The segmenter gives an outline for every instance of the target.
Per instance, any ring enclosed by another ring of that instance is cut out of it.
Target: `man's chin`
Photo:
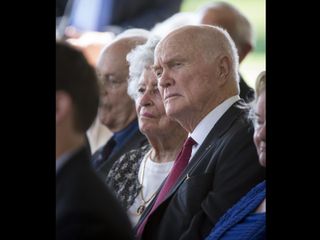
[[[179,117],[179,113],[178,109],[172,107],[168,107],[166,108],[165,109],[166,115],[172,119],[176,120],[175,119],[178,115]]]

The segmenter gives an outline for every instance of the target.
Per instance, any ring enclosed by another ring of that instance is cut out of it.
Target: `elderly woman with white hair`
[[[152,68],[154,56],[154,50],[160,39],[155,36],[151,36],[146,44],[138,46],[127,55],[127,60],[129,63],[129,78],[128,93],[135,101],[136,109],[138,117],[140,131],[146,136],[150,145],[145,146],[139,149],[133,150],[127,153],[121,157],[115,162],[106,178],[106,182],[114,191],[123,206],[126,210],[133,225],[136,225],[142,213],[155,196],[162,182],[166,178],[170,171],[174,161],[179,153],[188,134],[176,121],[172,120],[166,115],[164,107],[157,85],[157,80]]]

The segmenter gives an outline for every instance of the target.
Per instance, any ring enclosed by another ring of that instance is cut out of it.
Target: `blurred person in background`
[[[112,133],[112,137],[92,155],[92,163],[95,169],[105,177],[115,161],[125,153],[135,148],[139,148],[148,143],[146,138],[139,130],[137,115],[134,101],[127,93],[129,70],[129,66],[125,56],[137,46],[145,43],[148,37],[149,31],[138,29],[131,29],[125,31],[104,48],[100,55],[96,69],[99,80],[101,84],[100,101],[98,116],[102,124],[106,126]]]
[[[210,3],[203,6],[198,10],[197,14],[199,14],[200,22],[201,24],[205,24],[222,27],[223,29],[227,30],[235,44],[238,51],[240,65],[245,58],[254,48],[254,35],[252,26],[247,17],[243,14],[236,8],[230,4],[226,2],[213,2],[215,3]],[[240,85],[240,97],[244,99],[247,102],[251,102],[254,98],[254,90],[250,87],[247,84],[240,74],[239,87]]]
[[[97,31],[101,32],[110,31],[117,34],[129,28],[142,28],[148,30],[155,25],[155,24],[164,20],[180,10],[182,0],[155,0],[151,1],[147,0],[69,0],[67,4],[65,0],[58,0],[56,3],[56,16],[61,16],[62,11],[68,19],[66,25],[74,27],[77,32],[93,31]]]
[[[71,43],[84,51],[85,55],[89,58],[89,62],[95,66],[97,58],[102,46],[110,42],[117,35],[127,29],[134,28],[142,28],[148,30],[152,28],[157,23],[163,21],[180,10],[182,0],[94,0],[69,0],[66,4],[66,0],[58,0],[56,3],[56,16],[60,14],[57,18],[57,35],[64,38],[68,38]],[[64,16],[60,16],[62,11],[64,11]],[[63,6],[66,8],[62,10]]]
[[[90,165],[90,153],[86,146],[85,133],[93,121],[97,113],[99,98],[99,92],[97,79],[95,73],[94,68],[90,66],[81,52],[64,43],[57,42],[56,45],[56,240],[84,239],[133,239],[130,223],[125,213],[116,199],[103,182],[97,175]]]

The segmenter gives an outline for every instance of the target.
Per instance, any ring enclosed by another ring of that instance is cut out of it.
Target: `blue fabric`
[[[109,0],[75,0],[73,4],[72,10],[70,18],[70,24],[80,30],[84,31],[89,29],[95,31],[102,31],[101,26],[110,24],[112,13],[112,9],[113,1]]]
[[[205,240],[214,240],[221,239],[226,240],[230,239],[234,240],[236,239],[247,240],[245,239],[255,240],[266,239],[266,228],[265,224],[266,220],[266,213],[253,213],[262,202],[265,198],[266,183],[267,182],[263,181],[252,189],[238,202],[223,215],[219,220],[208,236]]]
[[[132,135],[134,135],[139,129],[138,120],[136,119],[131,123],[124,129],[118,132],[114,133],[113,137],[111,137],[115,140],[116,144],[111,153],[110,156],[119,149],[123,146],[127,139],[130,139]]]

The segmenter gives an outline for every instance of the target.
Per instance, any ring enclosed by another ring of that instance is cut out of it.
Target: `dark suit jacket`
[[[132,239],[131,225],[124,211],[114,197],[109,191],[106,186],[96,174],[90,165],[89,158],[89,153],[84,147],[63,165],[56,177],[56,240],[91,239]]]
[[[246,193],[255,185],[263,180],[265,176],[264,169],[259,165],[257,153],[253,141],[253,130],[252,123],[247,120],[248,111],[243,101],[241,100],[228,109],[226,113],[222,116],[208,135],[203,143],[165,199],[149,217],[144,229],[142,239],[169,239],[173,240],[178,239],[191,239],[189,240],[203,239],[210,231],[220,217]],[[153,201],[143,215],[138,223],[137,228],[146,216],[154,202]]]
[[[127,138],[124,143],[122,147],[111,154],[102,164],[97,170],[100,175],[101,175],[103,179],[105,179],[115,161],[121,157],[124,154],[134,149],[140,148],[145,145],[148,144],[148,141],[144,135],[138,129],[131,137]],[[94,160],[97,158],[102,157],[102,152],[105,145],[101,147],[93,154],[92,159]]]

